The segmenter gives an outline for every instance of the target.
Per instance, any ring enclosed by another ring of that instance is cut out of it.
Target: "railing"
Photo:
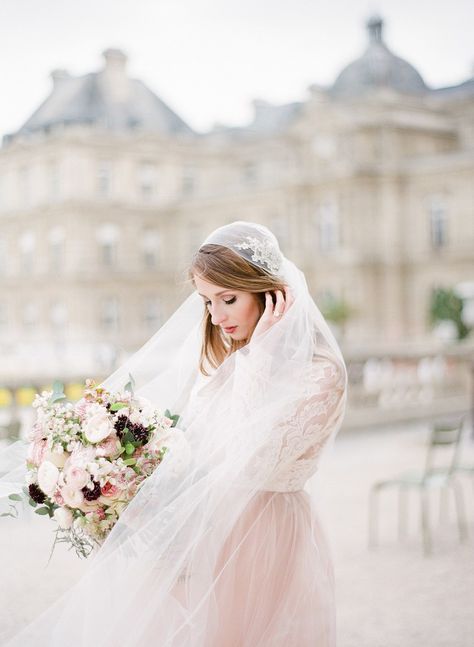
[[[359,428],[367,425],[396,423],[418,419],[432,419],[462,412],[466,413],[473,407],[474,397],[474,341],[440,349],[414,349],[393,351],[389,353],[377,352],[352,352],[348,350],[344,353],[348,369],[348,379],[349,383],[347,412],[344,424],[345,428]]]

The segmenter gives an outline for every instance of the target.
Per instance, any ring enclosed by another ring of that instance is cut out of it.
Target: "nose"
[[[213,325],[220,325],[225,321],[227,317],[225,313],[221,310],[218,308],[214,306],[211,310],[211,321]]]

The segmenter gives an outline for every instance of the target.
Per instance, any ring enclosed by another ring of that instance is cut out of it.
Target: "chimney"
[[[126,73],[126,69],[127,57],[121,50],[110,48],[103,52],[105,62],[105,66],[101,73],[101,78],[104,88],[112,100],[118,102],[122,102],[127,100],[129,93],[129,80]]]

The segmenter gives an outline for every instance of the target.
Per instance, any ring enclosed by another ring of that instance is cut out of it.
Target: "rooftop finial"
[[[376,14],[369,18],[366,24],[369,32],[369,37],[371,42],[382,42],[383,22],[382,18]]]

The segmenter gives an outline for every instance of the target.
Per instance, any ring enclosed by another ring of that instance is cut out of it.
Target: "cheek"
[[[257,302],[253,300],[247,304],[245,316],[246,320],[249,325],[255,325],[260,317],[260,314]]]

